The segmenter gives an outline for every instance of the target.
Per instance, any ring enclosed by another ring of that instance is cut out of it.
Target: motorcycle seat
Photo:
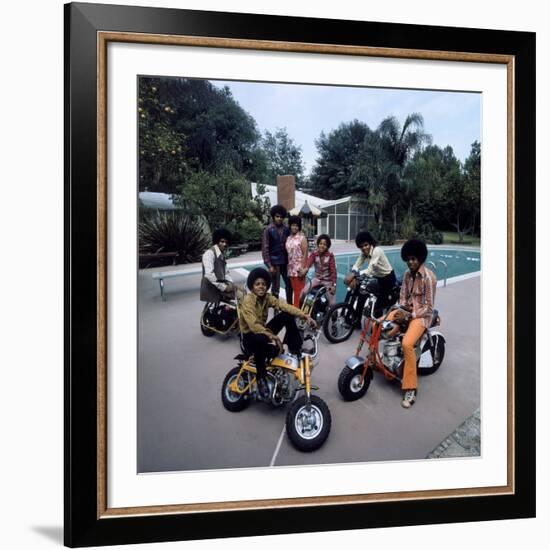
[[[439,322],[439,313],[437,309],[433,309],[432,314],[431,322],[430,324],[430,328],[437,326],[438,326]]]
[[[246,352],[239,354],[234,357],[234,359],[239,360],[244,360],[242,361],[248,360],[254,354],[248,351],[244,351]]]
[[[269,363],[272,359],[278,355],[278,349],[273,345],[270,344],[267,346],[266,363]],[[241,353],[234,357],[234,359],[239,360],[248,360],[254,357],[254,353],[246,348],[245,347],[245,351]]]
[[[312,286],[310,289],[310,291],[318,291],[324,288],[327,288],[323,285],[319,284],[319,285]]]

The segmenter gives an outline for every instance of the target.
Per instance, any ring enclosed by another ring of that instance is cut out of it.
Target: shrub
[[[432,235],[432,243],[438,245],[443,243],[443,236],[442,232],[435,230]]]
[[[153,254],[160,252],[178,252],[178,263],[188,263],[200,261],[202,254],[211,244],[210,233],[205,223],[176,211],[160,212],[154,216],[146,218],[139,222],[139,247],[140,253]]]
[[[395,241],[395,235],[393,229],[392,224],[388,223],[383,223],[381,227],[377,225],[373,225],[370,230],[370,232],[380,245],[393,245]]]
[[[233,239],[235,244],[261,241],[264,227],[258,219],[254,217],[248,217],[241,222],[233,231]]]
[[[416,232],[415,237],[423,240],[427,243],[442,244],[443,240],[443,236],[441,232],[435,229],[435,227],[430,223],[424,223]]]
[[[400,227],[400,234],[401,238],[407,240],[414,237],[417,233],[416,227],[417,225],[417,221],[415,217],[407,215],[403,220]]]

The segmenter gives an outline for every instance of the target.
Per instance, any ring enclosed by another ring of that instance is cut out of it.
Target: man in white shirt
[[[235,288],[226,263],[225,255],[225,251],[231,240],[231,235],[229,231],[222,228],[214,231],[213,236],[213,247],[205,251],[202,257],[202,268],[203,274],[200,291],[200,301],[219,303],[220,300],[228,301],[234,297]]]
[[[396,278],[395,273],[391,265],[384,252],[372,235],[366,231],[362,231],[357,234],[356,239],[356,246],[362,251],[354,265],[351,272],[346,277],[344,282],[354,290],[357,284],[357,275],[363,275],[375,277],[377,279],[379,289],[376,293],[378,300],[376,306],[375,316],[381,315],[381,310],[389,304],[389,298],[392,290],[396,283]],[[358,312],[361,312],[366,300],[366,296],[360,296],[358,302]]]
[[[367,241],[360,246],[362,252],[361,254],[352,268],[352,272],[358,273],[361,275],[372,276],[378,278],[385,277],[391,273],[393,269],[384,252],[379,246],[374,246]],[[368,266],[365,268],[365,263]]]

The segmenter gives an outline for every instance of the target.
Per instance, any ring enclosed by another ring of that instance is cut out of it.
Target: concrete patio
[[[480,277],[475,277],[438,288],[436,303],[442,318],[441,329],[447,340],[445,360],[439,371],[431,376],[419,378],[418,399],[413,408],[407,411],[400,406],[401,392],[398,386],[388,383],[377,372],[366,395],[354,403],[343,402],[337,388],[337,379],[347,357],[353,354],[359,335],[358,331],[345,343],[333,345],[320,336],[320,360],[312,380],[319,388],[317,394],[327,402],[332,416],[332,429],[325,446],[312,454],[303,454],[295,450],[286,437],[284,425],[287,408],[272,408],[262,403],[255,403],[240,413],[230,413],[223,408],[220,396],[223,377],[236,363],[232,358],[240,352],[237,338],[204,337],[198,327],[202,304],[198,298],[200,274],[192,274],[170,280],[166,287],[166,302],[161,301],[158,284],[151,276],[156,271],[183,268],[176,267],[140,270],[138,276],[139,337],[138,374],[138,472],[150,472],[398,460],[423,459],[480,407]],[[257,252],[235,258],[230,264],[260,260]],[[350,243],[336,243],[334,252],[357,251]],[[244,284],[243,275],[236,269],[234,279]]]

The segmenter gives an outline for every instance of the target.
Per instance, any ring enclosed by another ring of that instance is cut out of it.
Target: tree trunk
[[[156,192],[158,192],[158,187],[161,177],[161,170],[157,168],[158,169],[155,169],[153,180],[153,190]]]

